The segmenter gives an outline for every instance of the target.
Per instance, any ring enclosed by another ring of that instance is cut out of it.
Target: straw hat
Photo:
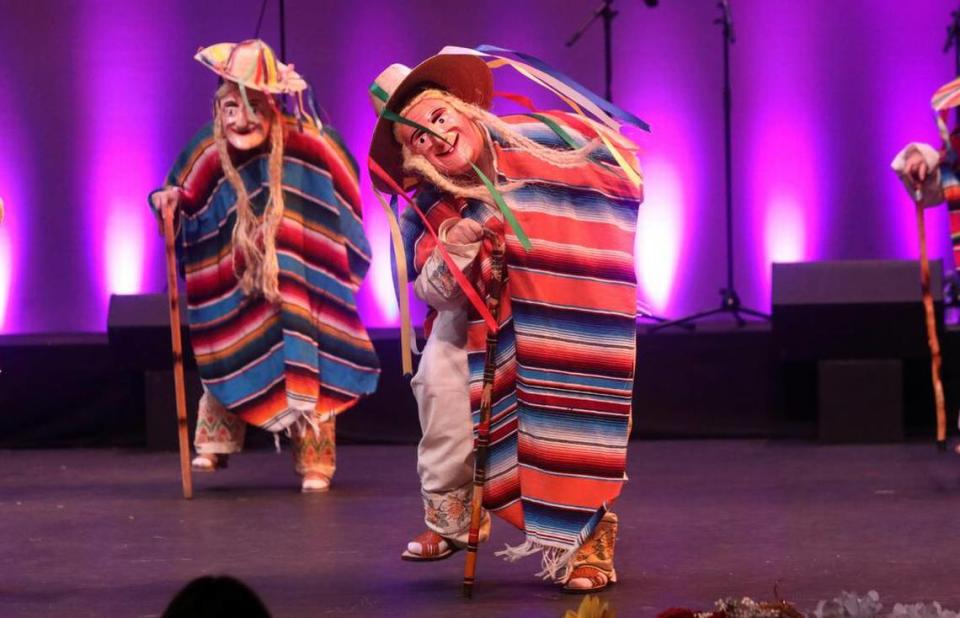
[[[234,82],[241,86],[271,94],[296,93],[306,90],[307,84],[291,65],[286,65],[278,61],[272,49],[260,39],[250,39],[237,44],[231,43],[220,43],[199,50],[194,59],[205,65],[224,79]]]
[[[400,145],[393,136],[393,122],[380,116],[384,108],[399,113],[409,100],[426,86],[446,91],[462,100],[486,109],[490,107],[493,95],[493,79],[491,71],[484,60],[477,56],[457,54],[441,54],[429,58],[412,69],[402,64],[391,64],[374,80],[369,89],[371,101],[378,116],[369,154],[399,185],[403,186],[402,154]],[[379,190],[389,193],[395,192],[376,176],[372,177],[374,184]]]

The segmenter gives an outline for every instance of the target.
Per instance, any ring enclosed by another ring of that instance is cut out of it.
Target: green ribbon
[[[497,190],[493,183],[472,161],[470,165],[488,191],[526,252],[532,251],[532,244],[519,222],[504,200],[501,193]],[[381,115],[384,119],[409,126],[422,131],[448,144],[446,139],[429,128],[402,116],[384,107]],[[373,92],[373,86],[370,91]]]
[[[545,124],[572,149],[575,150],[580,147],[580,146],[558,123],[548,116],[538,113],[528,113],[527,116],[534,118]]]
[[[506,204],[502,196],[490,180],[475,164],[471,163],[471,166],[491,195],[523,247],[527,252],[531,251],[532,245],[529,239],[511,210]]]
[[[389,94],[375,82],[370,85],[369,90],[373,95],[385,103],[389,100]]]

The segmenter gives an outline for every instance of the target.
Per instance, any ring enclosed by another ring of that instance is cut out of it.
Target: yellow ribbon
[[[400,317],[401,359],[403,375],[412,375],[412,363],[411,342],[412,324],[409,306],[407,262],[399,225],[395,214],[378,190],[374,187],[373,192],[382,206],[387,217],[397,266],[397,293]]]

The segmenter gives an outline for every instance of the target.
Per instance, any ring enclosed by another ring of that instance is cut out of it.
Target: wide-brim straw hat
[[[251,39],[236,43],[219,43],[199,50],[194,58],[226,80],[234,82],[243,87],[271,94],[294,94],[307,89],[307,83],[294,69],[292,64],[287,65],[279,61],[271,48],[260,39]]]
[[[384,108],[398,114],[413,96],[428,87],[446,91],[464,101],[486,109],[490,108],[493,96],[493,78],[491,70],[483,59],[477,56],[460,54],[439,54],[424,61],[412,69],[402,64],[392,64],[378,76],[370,87],[370,97],[378,117],[370,148],[370,156],[400,186],[405,188],[401,147],[393,135],[393,122],[383,117],[382,112]],[[397,193],[389,185],[374,174],[372,179],[376,188],[390,194]]]

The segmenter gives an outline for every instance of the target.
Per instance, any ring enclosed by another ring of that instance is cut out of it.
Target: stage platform
[[[342,446],[334,489],[327,495],[300,495],[289,452],[258,451],[234,457],[228,470],[195,477],[195,499],[181,499],[176,455],[116,449],[0,450],[0,565],[0,615],[6,618],[60,616],[159,616],[168,600],[186,581],[203,574],[232,574],[252,585],[276,616],[560,617],[580,601],[535,578],[535,558],[508,565],[492,555],[494,550],[519,541],[517,532],[497,520],[491,542],[481,548],[475,599],[460,598],[463,553],[442,562],[417,564],[398,559],[405,541],[422,529],[413,446]],[[673,605],[708,609],[717,598],[733,595],[772,599],[775,591],[807,612],[844,590],[877,590],[885,604],[939,600],[948,609],[960,610],[960,552],[953,538],[960,505],[960,456],[937,452],[931,444],[832,446],[790,441],[684,441],[633,441],[629,459],[630,482],[616,508],[622,522],[616,560],[621,582],[602,595],[622,618],[649,617]]]

